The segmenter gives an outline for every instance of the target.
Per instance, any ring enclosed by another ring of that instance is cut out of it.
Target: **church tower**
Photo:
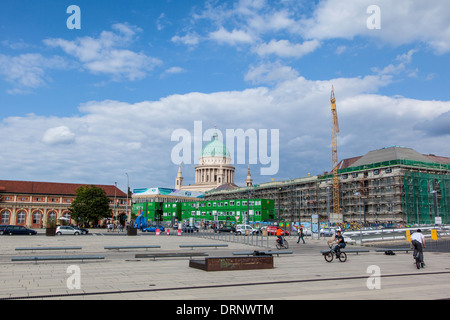
[[[246,181],[246,187],[250,187],[253,186],[253,181],[251,177],[250,168],[248,165],[248,171]]]
[[[178,172],[175,183],[175,189],[177,190],[181,190],[181,189],[183,185],[183,179],[181,169],[181,163],[179,166]]]

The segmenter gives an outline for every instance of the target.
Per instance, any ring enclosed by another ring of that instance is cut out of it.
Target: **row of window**
[[[32,202],[45,202],[45,198],[39,197],[37,197],[32,199]],[[27,197],[19,197],[18,196],[17,201],[29,201],[29,198]],[[11,196],[5,196],[4,199],[6,201],[13,201],[15,197]],[[60,202],[60,199],[58,198],[52,198],[48,200],[53,203]],[[67,203],[69,203],[73,200],[68,198],[66,199],[63,200]]]
[[[222,212],[212,212],[214,213],[209,212],[191,211],[190,214],[192,216],[204,216],[208,215],[217,216],[240,216],[241,214],[246,215],[248,211],[241,211],[243,212],[238,211]],[[263,212],[259,211],[255,211],[251,210],[249,215],[261,216]],[[190,213],[188,212],[182,211],[182,215],[185,215]]]
[[[11,216],[9,211],[2,211],[0,217],[0,224],[10,224],[10,216]],[[26,220],[27,213],[24,211],[19,211],[16,216],[16,220],[15,223],[18,224],[24,224]],[[32,224],[40,224],[41,222],[42,217],[42,213],[38,211],[37,211],[32,214]],[[48,214],[49,220],[54,220],[57,216],[55,212],[51,212]],[[63,216],[70,219],[70,215],[67,211]]]
[[[191,208],[208,207],[218,207],[239,206],[261,206],[261,200],[251,201],[237,201],[231,200],[228,202],[206,202],[208,203],[203,202],[199,203],[199,202],[186,203],[184,204],[193,207]],[[174,209],[176,206],[174,203],[173,205]],[[167,205],[171,205],[166,203],[166,207],[167,209]]]
[[[379,175],[381,171],[381,169],[377,169],[373,170],[373,175]],[[352,173],[351,174],[352,178],[356,178],[360,175],[359,174],[358,172],[354,172]],[[385,173],[392,173],[392,168],[387,168],[383,170],[385,170]],[[349,176],[349,174],[343,174],[342,177],[343,179],[347,179]],[[368,172],[363,172],[364,177],[367,178],[368,176]]]

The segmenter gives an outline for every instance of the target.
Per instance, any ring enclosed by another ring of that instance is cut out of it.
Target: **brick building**
[[[58,183],[46,182],[12,181],[0,180],[0,224],[7,224],[25,226],[31,228],[37,228],[46,227],[49,218],[59,219],[63,217],[70,218],[70,214],[69,209],[72,202],[75,198],[75,192],[79,187],[86,186],[82,184]],[[131,210],[131,197],[128,198],[128,213],[127,210],[127,194],[122,191],[113,185],[96,185],[104,190],[110,200],[110,204],[114,217],[120,216],[129,222]]]

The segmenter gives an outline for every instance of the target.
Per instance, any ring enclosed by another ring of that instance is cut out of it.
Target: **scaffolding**
[[[340,187],[339,200],[342,210],[343,222],[368,225],[387,225],[399,223],[410,224],[416,223],[425,224],[434,223],[434,199],[436,199],[438,214],[442,219],[442,223],[450,223],[450,165],[398,159],[394,160],[347,168],[339,170],[339,181]],[[333,177],[330,173],[318,176],[314,176],[282,181],[263,183],[259,185],[228,190],[208,192],[205,196],[206,200],[241,199],[249,199],[256,198],[273,199],[275,203],[275,218],[280,220],[294,222],[306,222],[311,221],[311,215],[318,215],[320,222],[336,222],[331,219],[333,207]],[[436,189],[436,194],[430,192]]]
[[[404,219],[407,223],[424,224],[435,224],[435,217],[441,217],[443,225],[450,223],[449,205],[450,203],[450,177],[447,172],[444,174],[440,174],[424,172],[406,172],[404,176],[403,192],[402,196]]]

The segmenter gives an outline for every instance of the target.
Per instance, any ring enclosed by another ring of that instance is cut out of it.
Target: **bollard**
[[[170,233],[170,229],[167,229],[167,234],[169,237]]]
[[[155,235],[159,236],[160,234],[160,230],[161,229],[157,228],[155,234]]]
[[[177,236],[181,236],[181,229],[178,229],[177,232]]]

